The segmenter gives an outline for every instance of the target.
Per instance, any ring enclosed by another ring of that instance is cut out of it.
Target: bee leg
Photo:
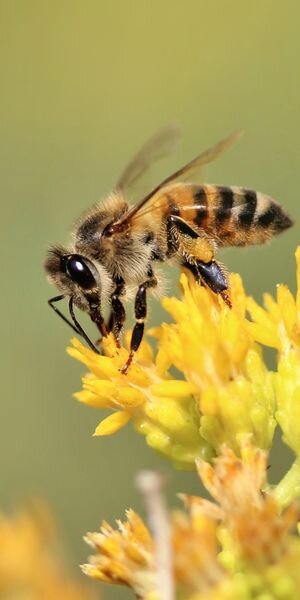
[[[109,331],[113,332],[116,342],[117,346],[120,347],[120,342],[119,340],[121,331],[126,318],[126,314],[125,309],[122,302],[121,303],[120,297],[124,292],[125,288],[125,284],[123,278],[117,278],[115,282],[116,283],[116,287],[110,299],[111,301],[111,314],[109,320]]]
[[[114,313],[112,309],[111,308],[109,316],[107,320],[106,326],[109,333],[113,331],[114,323],[115,319],[114,317]]]
[[[220,295],[229,308],[233,307],[232,306],[229,296],[227,292],[229,285],[225,274],[220,266],[216,261],[213,260],[207,263],[201,261],[197,261],[192,264],[187,261],[184,262],[183,265],[192,272],[195,278],[199,283],[203,283],[209,287],[213,292]]]
[[[87,335],[84,330],[81,326],[77,319],[75,315],[74,308],[74,303],[72,295],[69,300],[69,309],[70,315],[75,326],[78,332],[85,340],[91,349],[98,354],[100,354],[100,353],[97,347],[93,343]],[[103,326],[103,320],[99,321]],[[96,322],[96,320],[91,317],[94,322]],[[100,318],[101,320],[101,315]]]
[[[212,242],[207,236],[201,235],[192,228],[190,224],[180,217],[175,215],[170,215],[168,223],[168,242],[172,252],[173,248],[177,254],[181,255],[183,260],[189,264],[193,264],[198,262],[209,263],[213,261],[215,250],[214,244]]]
[[[209,239],[200,235],[185,221],[181,217],[174,215],[170,215],[170,221],[169,234],[172,234],[172,226],[175,230],[177,239],[177,248],[184,258],[183,265],[190,270],[198,281],[205,284],[215,293],[221,295],[226,304],[231,308],[231,302],[227,292],[229,286],[226,276],[221,267],[214,259],[214,247]]]
[[[190,239],[198,239],[199,235],[185,220],[180,217],[176,215],[171,214],[169,217],[169,229],[173,226],[176,230],[179,235],[181,236],[185,236]]]
[[[201,277],[207,286],[215,293],[220,295],[229,308],[233,307],[232,306],[229,296],[227,292],[229,285],[227,278],[220,265],[215,261],[213,260],[208,263],[205,263],[201,261],[197,261],[197,266],[199,270]]]
[[[157,281],[153,273],[152,268],[148,270],[149,279],[140,285],[139,285],[135,300],[135,305],[134,309],[136,322],[132,332],[129,357],[126,362],[120,370],[122,374],[127,374],[129,368],[132,362],[135,352],[138,350],[144,335],[144,325],[147,314],[147,289],[157,286]]]
[[[120,300],[118,294],[114,293],[111,297],[112,312],[113,320],[112,332],[113,332],[116,342],[118,349],[120,346],[120,334],[124,323],[126,318],[126,314],[124,306]]]

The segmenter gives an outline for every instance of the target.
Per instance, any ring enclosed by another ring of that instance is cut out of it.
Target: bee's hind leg
[[[177,251],[182,255],[182,264],[191,271],[198,282],[203,283],[215,293],[220,295],[226,304],[231,308],[231,302],[227,292],[229,285],[227,278],[220,265],[214,259],[215,248],[211,240],[204,236],[200,236],[198,232],[193,229],[190,224],[185,221],[180,217],[171,215],[170,219],[169,228],[169,237],[173,245],[176,241]]]
[[[183,266],[192,272],[195,278],[199,283],[203,283],[215,293],[220,295],[230,309],[232,306],[230,298],[228,294],[229,284],[227,278],[220,265],[214,260],[207,263],[198,260],[198,261],[191,263],[187,261],[184,261]]]
[[[231,308],[232,306],[231,301],[227,292],[229,288],[229,284],[226,276],[220,265],[214,260],[209,263],[200,262],[202,261],[197,262],[197,266],[202,279],[207,286],[215,293],[220,295],[223,299],[226,304]]]

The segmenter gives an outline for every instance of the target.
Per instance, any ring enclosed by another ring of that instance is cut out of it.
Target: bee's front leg
[[[135,305],[134,309],[136,322],[132,332],[130,346],[130,351],[129,356],[126,362],[120,370],[122,374],[127,374],[129,367],[131,364],[135,353],[138,349],[143,338],[144,332],[144,325],[147,314],[147,289],[157,286],[157,281],[154,275],[151,266],[148,271],[149,279],[140,285],[139,285],[135,300]]]

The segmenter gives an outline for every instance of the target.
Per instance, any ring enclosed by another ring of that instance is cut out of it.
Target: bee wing
[[[153,201],[153,210],[157,210],[159,201],[157,195],[162,193],[166,187],[180,180],[184,181],[185,180],[192,177],[196,172],[199,173],[202,167],[216,159],[219,156],[236,141],[241,136],[241,132],[234,132],[210,148],[203,152],[194,159],[165,179],[158,185],[139,202],[132,207],[116,225],[119,230],[120,226],[123,230],[135,219],[145,214],[151,211],[151,205]]]
[[[117,183],[117,189],[126,190],[135,184],[149,168],[153,163],[174,151],[175,148],[180,138],[180,129],[174,125],[170,125],[157,131],[140,149],[127,166],[119,179]]]

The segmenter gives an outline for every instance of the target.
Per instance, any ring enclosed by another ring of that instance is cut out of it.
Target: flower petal
[[[96,436],[103,436],[110,435],[116,432],[125,426],[130,420],[131,416],[128,412],[124,411],[117,411],[106,418],[100,422],[95,431],[93,435]]]

